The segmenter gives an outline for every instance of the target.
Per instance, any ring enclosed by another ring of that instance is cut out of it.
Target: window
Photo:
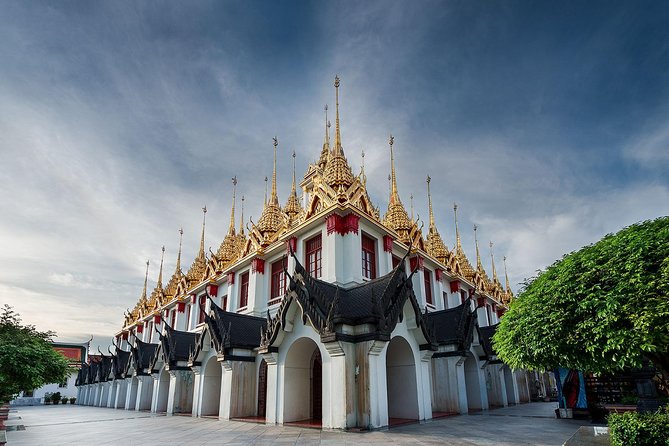
[[[198,320],[198,324],[200,324],[204,322],[206,313],[206,295],[203,295],[199,297],[199,307]]]
[[[488,325],[489,326],[493,324],[492,313],[492,308],[490,304],[486,304],[486,310]]]
[[[269,305],[277,303],[285,294],[287,288],[286,277],[284,270],[287,266],[287,256],[271,264],[271,287]]]
[[[448,294],[447,292],[443,292],[443,305],[444,309],[447,309],[449,307],[448,302]]]
[[[228,297],[227,295],[223,295],[221,299],[222,304],[221,308],[225,311],[227,311],[227,303]]]
[[[308,272],[315,278],[320,278],[322,274],[322,238],[320,234],[306,242],[306,260]]]
[[[171,310],[170,321],[170,325],[173,329],[175,328],[176,310],[177,309],[173,309]]]
[[[247,271],[241,275],[240,294],[240,300],[239,309],[245,308],[248,304],[248,298],[249,276],[249,272]]]
[[[147,325],[148,333],[148,342],[150,343],[152,339],[153,333],[153,321],[149,321]]]
[[[425,293],[426,303],[430,305],[433,305],[432,295],[431,278],[431,274],[429,270],[428,269],[424,269],[424,275]]]
[[[186,330],[190,330],[190,324],[191,304],[188,304],[186,307],[185,318],[185,324]]]
[[[460,293],[460,300],[461,304],[465,302],[467,298],[466,296],[466,292],[465,290],[461,290]]]
[[[376,258],[375,247],[376,243],[374,239],[362,233],[362,269],[363,277],[370,279],[376,279],[376,266],[375,262]]]

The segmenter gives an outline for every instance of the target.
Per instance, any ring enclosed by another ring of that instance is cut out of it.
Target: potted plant
[[[61,396],[60,392],[56,392],[51,395],[51,400],[54,405],[56,405],[60,402],[61,398]]]
[[[76,398],[74,397],[73,397],[69,398],[69,400],[70,404],[74,405],[76,401]]]
[[[68,400],[68,398],[66,397],[62,397],[61,402],[63,405],[67,404]]]
[[[46,392],[44,396],[44,402],[46,405],[50,405],[51,403],[51,398],[53,394],[52,392]]]

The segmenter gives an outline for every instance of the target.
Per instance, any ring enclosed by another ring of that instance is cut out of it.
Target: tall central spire
[[[276,176],[277,152],[278,140],[276,136],[273,138],[274,154],[273,170],[272,179],[272,186],[270,200],[272,204],[278,205],[279,203],[277,194],[276,181]]]
[[[505,279],[506,291],[509,292],[511,291],[510,283],[507,270],[506,259],[507,259],[505,255],[503,258],[504,269],[505,275]]]
[[[237,180],[236,176],[232,178],[233,188],[232,204],[231,211],[229,229],[228,233],[231,235],[235,235],[235,212],[236,190]]]
[[[244,195],[242,195],[241,200],[241,212],[240,219],[239,234],[242,235],[244,234],[244,203],[245,199]]]
[[[457,203],[454,203],[453,209],[454,211],[455,230],[456,236],[456,252],[461,253],[463,252],[460,235],[459,232],[457,215],[457,211],[458,207]]]
[[[340,80],[337,75],[335,78],[334,84],[336,91],[336,112],[335,135],[335,142],[334,153],[338,155],[342,154],[341,139],[340,127],[339,108],[338,95],[338,91],[340,84]]]
[[[325,115],[325,130],[324,147],[326,146],[329,148],[330,139],[329,132],[330,123],[328,119],[328,106],[326,103],[324,107]]]

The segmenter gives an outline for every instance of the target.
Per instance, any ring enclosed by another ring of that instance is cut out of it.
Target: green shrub
[[[60,392],[56,392],[52,394],[50,398],[53,404],[57,404],[59,403],[61,399],[61,395]]]
[[[76,398],[74,397],[73,397],[69,398],[70,405],[71,403],[72,405],[75,404],[76,400]]]
[[[68,400],[68,398],[67,397],[63,397],[61,400],[62,405],[63,404],[67,404]]]
[[[611,446],[628,446],[632,445],[641,446],[669,446],[669,413],[662,412],[642,414],[634,412],[629,412],[621,414],[610,414],[608,418],[608,423],[610,430]]]

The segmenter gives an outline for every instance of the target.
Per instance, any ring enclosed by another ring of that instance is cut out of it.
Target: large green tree
[[[9,306],[5,304],[0,313],[0,401],[9,400],[21,391],[25,391],[38,388],[47,383],[57,383],[65,381],[70,371],[67,359],[63,355],[52,348],[51,343],[54,332],[38,332],[33,325],[22,326],[20,316]]]
[[[598,242],[567,255],[525,283],[524,288],[504,315],[493,339],[495,348],[500,358],[513,368],[550,369],[559,366],[599,373],[640,366],[644,356],[651,360],[661,373],[666,387],[669,370],[669,216],[631,225],[615,234],[608,235]]]

